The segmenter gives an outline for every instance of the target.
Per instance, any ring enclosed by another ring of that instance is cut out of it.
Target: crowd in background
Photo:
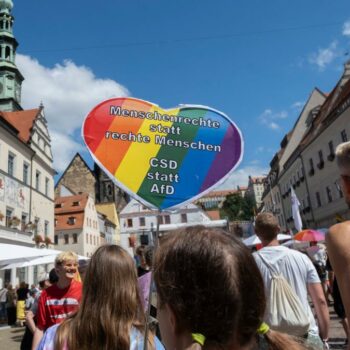
[[[330,320],[328,306],[332,303],[348,337],[349,327],[346,315],[350,313],[350,299],[348,291],[350,280],[350,221],[330,227],[325,245],[313,241],[304,253],[280,245],[277,239],[279,228],[277,219],[272,213],[264,212],[255,217],[255,230],[262,243],[262,248],[252,253],[239,239],[220,229],[210,229],[200,226],[192,227],[172,232],[161,238],[157,249],[141,246],[137,248],[134,260],[122,247],[115,245],[105,245],[98,248],[89,261],[79,264],[77,255],[72,252],[63,252],[56,257],[54,269],[36,286],[29,286],[24,283],[14,289],[10,284],[0,290],[1,322],[25,324],[26,329],[21,345],[21,350],[62,350],[113,349],[123,350],[160,349],[174,350],[189,349],[279,350],[328,349]],[[350,142],[337,147],[337,156],[345,196],[350,207]],[[149,294],[147,301],[140,292],[140,279],[152,274],[154,282],[149,287],[150,294],[157,294],[156,306]],[[149,313],[156,322],[150,324]]]

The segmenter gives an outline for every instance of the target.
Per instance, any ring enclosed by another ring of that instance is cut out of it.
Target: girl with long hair
[[[301,350],[307,348],[287,335],[270,330],[267,324],[262,323],[266,304],[263,281],[258,268],[250,252],[239,240],[220,229],[208,229],[199,226],[170,233],[161,240],[160,246],[155,255],[154,267],[155,281],[158,294],[158,306],[157,313],[162,339],[167,350],[199,349],[208,350],[224,349],[241,350],[263,349],[268,350]]]
[[[144,343],[145,315],[144,315],[138,291],[136,270],[132,257],[122,248],[115,245],[105,245],[98,248],[89,262],[84,279],[82,301],[80,307],[76,314],[66,320],[58,326],[53,326],[47,330],[38,348],[40,350],[91,350],[110,350],[114,349],[123,350],[142,350]],[[164,349],[157,338],[150,333],[148,339],[148,349]]]

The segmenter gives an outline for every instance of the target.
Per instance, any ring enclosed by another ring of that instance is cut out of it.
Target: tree
[[[227,196],[222,208],[225,213],[229,218],[230,221],[246,220],[250,220],[254,215],[254,211],[255,203],[254,199],[248,198],[242,198],[242,196],[238,194],[233,194]]]

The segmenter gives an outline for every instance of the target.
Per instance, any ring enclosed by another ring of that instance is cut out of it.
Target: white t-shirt
[[[258,255],[261,254],[264,259],[277,270],[277,272],[281,273],[288,282],[298,297],[308,314],[310,322],[310,328],[309,332],[317,335],[319,334],[318,329],[307,298],[307,283],[320,283],[320,279],[314,266],[308,256],[297,251],[283,246],[273,246],[271,247],[265,247],[253,254],[253,255],[260,270],[264,281],[266,295],[270,295],[271,281],[271,274],[267,267],[261,260]],[[265,315],[265,319],[267,319],[269,315]]]

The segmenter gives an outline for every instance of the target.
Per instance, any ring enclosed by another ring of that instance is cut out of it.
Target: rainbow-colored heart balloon
[[[179,206],[196,199],[223,181],[239,164],[243,155],[243,141],[240,130],[226,115],[209,107],[193,105],[182,105],[176,108],[165,110],[152,103],[133,98],[115,98],[103,102],[97,106],[88,114],[83,125],[82,134],[85,142],[93,158],[115,182],[120,187],[148,207],[162,210]]]

